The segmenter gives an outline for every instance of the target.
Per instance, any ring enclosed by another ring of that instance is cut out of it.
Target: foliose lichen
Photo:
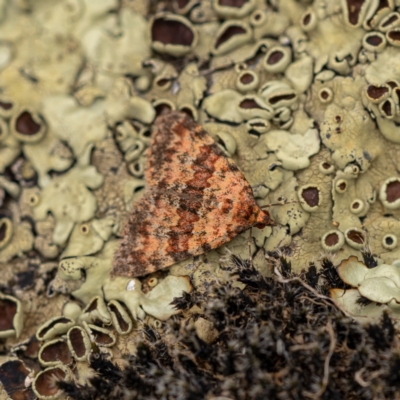
[[[239,290],[245,286],[225,269],[223,258],[227,251],[252,261],[259,271],[272,274],[271,258],[282,255],[297,273],[312,266],[322,271],[328,258],[345,282],[345,270],[365,272],[362,279],[349,283],[353,289],[334,288],[333,296],[349,314],[379,316],[384,308],[396,316],[397,298],[396,263],[400,256],[400,179],[400,82],[399,51],[400,1],[344,0],[287,1],[225,0],[153,2],[104,0],[60,1],[55,4],[26,0],[0,3],[0,245],[1,287],[7,311],[3,322],[6,353],[19,343],[37,348],[31,358],[43,361],[32,373],[23,364],[8,364],[8,368],[20,368],[23,376],[35,377],[27,386],[40,398],[63,397],[61,390],[50,382],[71,380],[73,365],[76,379],[83,384],[90,373],[90,353],[118,359],[122,351],[136,349],[136,325],[144,320],[156,327],[179,311],[170,302],[195,291],[204,294],[218,282],[230,282]],[[155,117],[168,110],[182,110],[200,123],[211,134],[222,151],[232,158],[249,182],[260,205],[267,208],[277,225],[244,233],[224,247],[143,279],[109,278],[109,271],[126,215],[143,194],[146,153]],[[204,342],[211,343],[218,337],[218,329],[202,316],[203,308],[195,306],[184,318],[197,318],[190,325]],[[360,260],[367,254],[375,269],[366,271]],[[373,303],[357,303],[360,296]],[[62,351],[64,364],[56,360]]]

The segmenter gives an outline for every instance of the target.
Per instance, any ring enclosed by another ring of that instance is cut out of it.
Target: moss
[[[205,342],[196,332],[196,327],[203,321],[198,318],[194,324],[182,324],[180,320],[171,320],[159,331],[146,324],[142,326],[136,355],[129,357],[123,370],[104,357],[91,359],[91,368],[97,372],[96,377],[89,379],[85,385],[64,383],[60,386],[73,398],[89,399],[93,397],[114,399],[132,396],[139,398],[161,397],[160,388],[183,398],[204,397],[213,395],[236,396],[243,398],[301,396],[304,391],[315,393],[315,378],[319,383],[324,396],[332,397],[352,396],[356,397],[382,395],[389,399],[397,391],[397,382],[392,380],[397,360],[393,323],[387,315],[365,329],[338,311],[331,301],[317,292],[306,287],[306,281],[289,275],[289,279],[264,278],[245,261],[236,259],[233,270],[247,286],[244,291],[234,289],[231,285],[215,286],[209,294],[200,296],[194,291],[191,296],[177,299],[176,304],[179,308],[193,307],[192,301],[201,303],[205,309],[203,320],[212,325],[219,335],[218,346]],[[354,382],[354,374],[363,367],[363,379],[369,380],[377,369],[381,372],[378,378],[373,378],[380,386],[370,385],[364,387]],[[323,384],[324,366],[329,361],[329,374],[328,384]],[[278,383],[272,376],[282,371],[287,371]],[[152,373],[154,363],[157,363],[157,377]],[[103,394],[96,389],[101,385]],[[186,356],[182,357],[182,346]],[[305,339],[299,344],[299,337]],[[280,351],[284,345],[285,353]]]

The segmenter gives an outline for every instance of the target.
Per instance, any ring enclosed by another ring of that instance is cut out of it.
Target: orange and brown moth
[[[250,185],[231,159],[224,154],[207,132],[184,113],[172,112],[156,118],[150,146],[147,153],[146,184],[145,194],[135,205],[126,222],[120,246],[115,255],[112,276],[138,277],[168,267],[178,262],[214,249],[230,241],[240,233],[254,226],[262,228],[268,225],[275,225],[268,212],[260,209],[256,203]]]

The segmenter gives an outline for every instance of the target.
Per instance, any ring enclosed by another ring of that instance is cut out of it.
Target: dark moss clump
[[[144,326],[136,357],[129,358],[129,367],[122,371],[110,361],[98,356],[91,359],[91,366],[98,374],[84,388],[62,382],[62,387],[73,399],[204,399],[216,396],[225,396],[231,399],[376,399],[394,399],[400,388],[400,353],[392,321],[386,314],[380,323],[364,328],[341,313],[328,298],[323,295],[327,288],[320,289],[315,278],[316,273],[294,277],[290,272],[290,265],[284,262],[284,273],[277,279],[263,277],[247,262],[234,258],[232,270],[247,287],[242,291],[229,285],[217,286],[212,293],[201,295],[195,292],[175,300],[177,305],[184,310],[200,302],[205,310],[205,316],[219,332],[218,340],[211,344],[204,343],[196,334],[194,328],[182,317],[176,317],[166,323],[161,334],[149,327]]]

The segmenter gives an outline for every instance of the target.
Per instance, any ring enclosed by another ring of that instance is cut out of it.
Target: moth
[[[115,254],[112,272],[113,276],[136,277],[146,275],[189,258],[212,250],[230,241],[240,233],[254,226],[261,228],[270,225],[275,225],[268,212],[260,209],[255,200],[250,185],[232,160],[224,154],[209,134],[186,114],[179,112],[170,112],[156,118],[147,157],[147,163],[145,175],[146,184],[144,196],[135,204],[125,224],[120,245]]]

